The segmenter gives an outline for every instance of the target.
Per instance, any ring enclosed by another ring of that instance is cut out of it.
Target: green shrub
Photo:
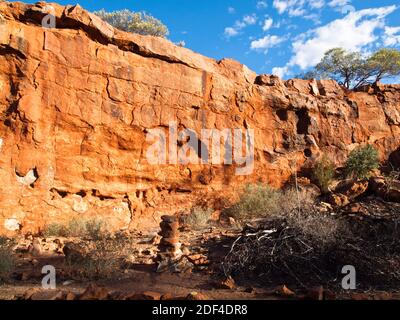
[[[233,218],[238,221],[243,221],[256,218],[264,217],[276,213],[279,209],[280,192],[271,188],[267,185],[257,184],[259,185],[247,185],[244,190],[238,202],[229,208],[225,209],[222,213]]]
[[[280,216],[283,213],[298,211],[299,208],[307,208],[311,207],[314,203],[315,197],[308,189],[304,189],[298,190],[292,187],[293,188],[288,188],[282,191],[279,191],[278,209],[272,214]]]
[[[371,175],[371,171],[379,167],[379,163],[378,152],[373,146],[369,145],[365,145],[365,146],[357,148],[351,152],[348,158],[346,163],[344,172],[347,177],[355,178],[360,179],[368,179]]]
[[[55,223],[49,224],[43,232],[43,235],[47,237],[53,236],[58,237],[88,237],[95,240],[102,239],[105,235],[104,226],[104,222],[98,218],[92,219],[73,219],[66,225]]]
[[[12,272],[13,269],[15,265],[15,258],[14,253],[12,249],[14,242],[6,238],[2,237],[0,237],[0,278],[3,278],[8,276],[10,272]]]
[[[68,236],[68,232],[67,227],[61,224],[57,223],[52,223],[48,225],[47,225],[44,231],[43,232],[43,236],[48,237],[58,237],[56,236],[66,237]]]
[[[320,188],[322,193],[326,193],[329,192],[329,187],[334,177],[335,172],[335,168],[333,164],[330,160],[326,155],[323,155],[323,157],[315,163],[312,174],[315,181],[318,185]]]
[[[166,37],[169,32],[167,27],[159,20],[150,15],[143,12],[133,12],[127,9],[110,12],[106,12],[103,8],[102,10],[94,12],[93,13],[116,28],[124,31],[141,34],[142,35],[149,35],[161,37]]]
[[[184,216],[184,223],[189,226],[193,228],[206,226],[209,222],[210,221],[213,210],[209,208],[205,208],[198,206],[194,207],[193,207],[188,215]]]
[[[104,238],[105,234],[103,229],[104,225],[103,221],[99,219],[94,219],[87,221],[85,225],[86,233],[91,239],[98,240]]]
[[[67,228],[67,232],[68,236],[75,237],[82,237],[86,235],[86,220],[82,219],[71,219],[73,220],[69,221]]]
[[[294,188],[289,188],[285,190],[275,190],[267,185],[248,185],[245,189],[237,203],[228,208],[223,211],[224,215],[232,217],[241,224],[246,221],[259,218],[261,222],[264,221],[285,221],[289,227],[297,230],[320,246],[335,243],[340,228],[344,232],[343,227],[338,220],[328,214],[321,214],[315,205],[315,200],[312,194],[306,189],[298,190]]]
[[[128,243],[124,241],[120,241],[119,239],[108,239],[104,238],[93,239],[83,244],[77,255],[67,256],[65,262],[65,269],[68,275],[76,279],[94,279],[109,278],[113,277],[120,268],[120,257],[124,250],[128,248]]]

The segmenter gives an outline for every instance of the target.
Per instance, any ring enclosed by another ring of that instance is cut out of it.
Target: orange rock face
[[[45,2],[34,5],[0,2],[0,151],[0,233],[13,235],[18,232],[38,232],[50,223],[66,223],[72,219],[99,217],[104,218],[111,229],[144,228],[150,224],[157,225],[162,214],[174,214],[178,209],[188,208],[200,200],[218,209],[222,199],[233,197],[244,183],[260,181],[279,187],[290,177],[293,171],[309,166],[322,153],[326,153],[339,165],[345,161],[348,152],[359,144],[370,143],[378,147],[382,160],[400,147],[400,86],[377,86],[361,92],[347,92],[334,81],[281,80],[269,75],[258,76],[246,67],[232,60],[215,61],[159,38],[130,34],[116,30],[78,6],[63,7],[53,4],[57,28],[44,28],[41,23],[46,14]],[[165,130],[169,142],[168,124],[176,123],[178,129],[189,129],[200,135],[201,129],[254,129],[254,168],[249,175],[236,175],[237,164],[150,164],[145,154],[152,143],[146,137],[151,128]]]

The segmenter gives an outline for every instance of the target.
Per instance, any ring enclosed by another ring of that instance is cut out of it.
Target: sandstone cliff
[[[159,38],[129,34],[115,29],[77,6],[64,7],[54,4],[57,27],[50,30],[41,26],[45,3],[33,5],[2,2],[0,6],[0,149],[0,233],[37,232],[51,222],[66,222],[75,217],[104,217],[111,228],[140,228],[150,223],[157,224],[160,215],[189,207],[200,199],[217,208],[246,182],[263,181],[279,187],[291,176],[292,172],[308,166],[322,153],[327,153],[338,165],[342,164],[350,150],[362,143],[372,143],[379,149],[382,160],[387,159],[400,145],[400,85],[390,85],[367,88],[362,92],[347,92],[334,81],[281,80],[270,76],[258,76],[243,65],[228,59],[215,61]],[[219,165],[181,164],[150,165],[145,157],[149,144],[145,137],[149,129],[166,128],[174,120],[178,126],[198,132],[203,128],[224,128],[254,129],[254,171],[249,175],[235,175],[235,165],[223,164]]]

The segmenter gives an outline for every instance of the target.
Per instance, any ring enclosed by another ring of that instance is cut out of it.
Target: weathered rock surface
[[[390,156],[396,161],[400,144],[400,85],[380,85],[357,92],[348,92],[333,81],[282,80],[268,75],[258,76],[240,63],[227,59],[215,61],[159,38],[129,34],[115,29],[77,6],[54,6],[57,25],[54,29],[43,28],[41,24],[46,3],[33,4],[0,2],[0,182],[0,233],[12,235],[21,232],[38,232],[51,223],[65,223],[75,218],[103,217],[110,229],[137,228],[158,224],[160,215],[175,213],[177,209],[187,208],[200,199],[216,207],[220,198],[233,196],[244,182],[264,181],[278,187],[289,178],[294,168],[306,167],[324,151],[338,164],[342,164],[350,150],[362,143],[370,143],[378,147],[382,161]],[[235,175],[235,165],[172,164],[152,165],[146,160],[146,152],[151,144],[145,137],[149,129],[166,129],[170,122],[176,122],[179,128],[188,128],[199,134],[202,128],[254,130],[255,140],[254,171],[249,175]]]
[[[371,190],[378,196],[385,200],[400,203],[400,181],[395,179],[391,180],[390,179],[386,180],[382,177],[374,177],[370,179],[371,186]]]

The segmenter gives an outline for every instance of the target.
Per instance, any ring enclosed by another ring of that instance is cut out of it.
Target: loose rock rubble
[[[90,284],[80,295],[75,292],[60,290],[45,290],[37,288],[29,289],[22,295],[17,297],[18,300],[96,300],[145,300],[149,301],[164,300],[208,300],[209,298],[203,293],[194,291],[182,296],[178,296],[167,293],[163,293],[150,291],[140,292],[127,292],[109,291],[106,287]]]

